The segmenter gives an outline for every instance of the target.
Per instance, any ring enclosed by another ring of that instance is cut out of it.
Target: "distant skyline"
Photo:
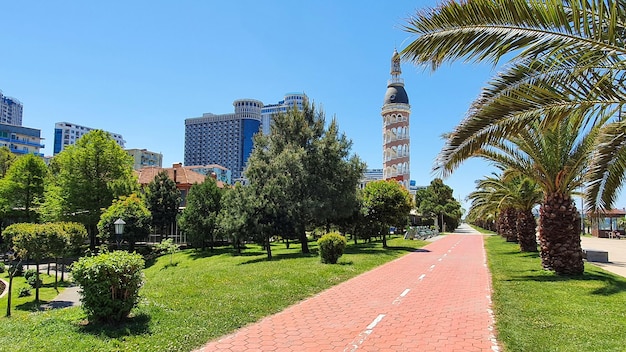
[[[121,134],[126,141],[126,148],[143,148],[163,154],[163,167],[183,161],[184,120],[207,113],[221,114],[233,112],[233,100],[247,98],[259,100],[266,104],[277,103],[287,92],[303,92],[326,113],[327,121],[336,116],[340,129],[353,141],[352,150],[372,168],[382,168],[382,107],[394,49],[402,50],[413,38],[400,28],[417,9],[438,4],[435,0],[358,3],[322,0],[293,3],[285,1],[244,1],[222,2],[181,0],[176,2],[153,0],[94,2],[63,0],[58,2],[11,1],[3,3],[0,30],[3,35],[3,51],[0,55],[0,89],[5,95],[17,98],[24,104],[23,126],[41,129],[45,144],[44,155],[52,155],[55,123],[65,121]],[[442,134],[449,132],[462,120],[470,104],[494,72],[490,65],[471,65],[458,62],[433,73],[407,63],[402,63],[402,74],[411,107],[411,178],[419,185],[428,185],[435,176],[431,172],[434,160],[443,145]],[[467,209],[465,198],[474,188],[474,182],[496,170],[483,161],[470,160],[444,181]],[[621,198],[615,206],[623,208],[626,204]]]

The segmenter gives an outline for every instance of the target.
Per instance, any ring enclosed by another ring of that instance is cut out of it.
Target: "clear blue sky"
[[[164,166],[183,161],[184,120],[208,112],[219,114],[233,112],[232,101],[242,98],[254,98],[269,104],[279,102],[287,92],[304,92],[326,111],[327,118],[336,117],[340,127],[353,142],[353,150],[372,168],[382,168],[382,119],[380,114],[394,48],[402,49],[412,38],[400,28],[417,8],[436,5],[436,0],[392,1],[216,1],[186,0],[96,1],[60,0],[56,1],[7,1],[2,4],[0,68],[0,90],[24,103],[23,126],[41,129],[46,144],[45,155],[52,155],[54,123],[65,121],[122,134],[128,148],[144,148],[164,154]],[[469,105],[493,72],[491,67],[458,63],[446,66],[434,73],[403,62],[403,76],[411,107],[411,178],[425,186],[433,179],[432,164],[443,143],[441,134],[452,130],[462,119]],[[468,161],[444,182],[454,189],[456,198],[462,201],[474,188],[474,182],[495,170],[483,161]]]

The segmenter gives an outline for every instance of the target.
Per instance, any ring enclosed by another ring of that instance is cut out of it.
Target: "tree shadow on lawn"
[[[127,336],[133,336],[150,334],[149,323],[151,319],[149,315],[142,313],[135,316],[132,316],[121,322],[116,324],[114,323],[108,323],[90,322],[80,325],[80,332],[103,338],[111,338],[115,339]]]
[[[525,281],[548,282],[580,282],[593,281],[604,284],[604,286],[591,291],[591,294],[606,296],[626,292],[626,279],[619,278],[614,275],[597,272],[592,273],[586,272],[581,275],[565,275],[549,274],[548,276],[544,270],[533,270],[537,272],[537,275],[528,275],[513,277],[507,281]]]
[[[314,248],[310,250],[310,253],[306,254],[301,253],[300,251],[291,253],[285,253],[273,254],[271,260],[268,260],[267,256],[265,251],[260,253],[264,256],[258,258],[252,259],[241,263],[238,265],[244,265],[270,261],[277,261],[302,258],[318,257],[318,250]]]
[[[205,251],[199,250],[193,250],[187,253],[187,257],[193,260],[201,259],[210,257],[223,255],[226,254],[237,255],[235,249],[229,246],[227,247],[217,247],[212,250],[207,248]],[[252,250],[247,252],[246,249],[242,249],[240,256],[255,256],[264,254],[263,251],[256,250]]]

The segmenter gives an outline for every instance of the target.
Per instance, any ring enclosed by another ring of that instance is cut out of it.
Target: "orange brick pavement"
[[[491,308],[490,274],[487,270],[482,235],[448,235],[423,248],[322,292],[283,311],[239,330],[232,334],[211,342],[197,351],[437,351],[499,351],[494,335]]]

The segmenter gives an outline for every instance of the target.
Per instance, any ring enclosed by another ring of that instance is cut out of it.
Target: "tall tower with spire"
[[[410,108],[408,96],[404,88],[404,82],[401,77],[400,56],[396,49],[394,51],[391,62],[391,78],[388,83],[381,114],[383,118],[383,179],[388,180],[395,180],[401,184],[408,190],[410,183],[410,141],[409,126]]]

